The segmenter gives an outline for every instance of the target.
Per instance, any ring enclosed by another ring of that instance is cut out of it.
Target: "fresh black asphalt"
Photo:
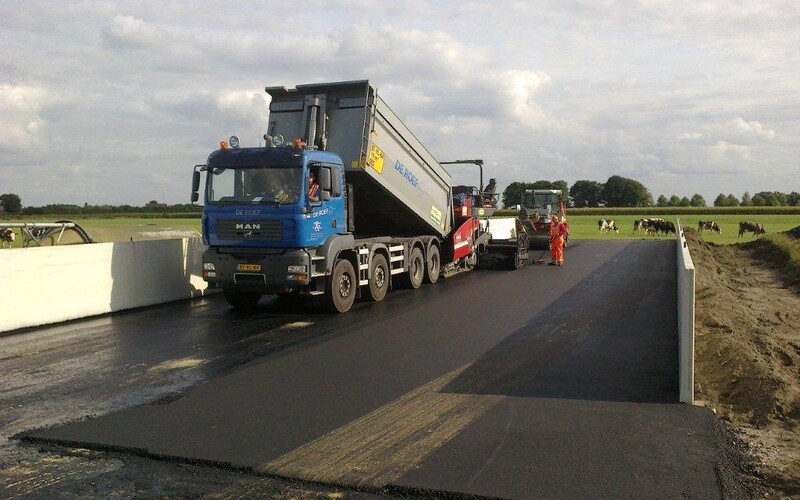
[[[420,290],[392,292],[384,302],[360,308],[336,319],[337,334],[251,363],[223,377],[216,378],[170,402],[137,407],[90,420],[29,433],[28,438],[105,449],[121,449],[149,455],[222,464],[269,472],[268,465],[387,407],[435,379],[451,374],[436,396],[488,401],[455,436],[428,444],[417,460],[403,463],[387,486],[511,498],[688,497],[715,498],[722,496],[716,471],[720,453],[710,410],[678,404],[675,241],[575,242],[567,249],[565,267],[533,266],[515,272],[487,271],[469,273]]]

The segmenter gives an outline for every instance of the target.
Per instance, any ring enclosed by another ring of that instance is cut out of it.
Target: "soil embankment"
[[[687,229],[686,234],[696,269],[696,357],[695,366],[696,398],[712,408],[731,425],[748,445],[755,460],[756,474],[772,496],[800,496],[800,292],[795,279],[786,272],[785,258],[761,242],[720,246],[707,243],[695,232]]]

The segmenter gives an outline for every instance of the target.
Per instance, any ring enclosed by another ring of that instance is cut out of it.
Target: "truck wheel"
[[[390,273],[386,259],[382,254],[376,254],[373,259],[370,267],[368,291],[368,297],[370,301],[379,302],[384,298],[388,290],[390,279]]]
[[[242,309],[252,309],[257,305],[261,298],[261,294],[256,292],[245,292],[230,288],[223,288],[223,293],[224,297],[229,304],[235,308]]]
[[[407,288],[417,289],[421,286],[425,272],[425,264],[422,252],[419,247],[414,247],[412,250],[410,255],[408,272],[404,276],[404,283]]]
[[[441,260],[438,246],[432,245],[429,250],[425,276],[425,281],[432,284],[437,282],[440,276],[441,268]]]
[[[355,300],[357,284],[356,276],[352,264],[347,259],[340,259],[335,264],[332,275],[328,279],[323,301],[326,308],[331,312],[336,312],[343,313],[348,311],[352,306]]]

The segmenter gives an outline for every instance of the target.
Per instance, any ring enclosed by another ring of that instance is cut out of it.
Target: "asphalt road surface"
[[[514,272],[486,271],[468,273],[416,291],[394,291],[380,304],[359,303],[350,313],[335,316],[319,313],[310,299],[292,303],[265,299],[255,313],[239,314],[217,299],[159,307],[0,338],[0,486],[8,496],[205,496],[211,498],[278,497],[325,498],[478,496],[516,498],[556,498],[661,497],[722,498],[736,494],[740,481],[724,436],[710,411],[678,403],[675,242],[577,242],[569,246],[564,267],[534,266]]]

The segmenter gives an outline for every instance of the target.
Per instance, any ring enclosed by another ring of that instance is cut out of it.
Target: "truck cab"
[[[324,262],[315,262],[315,250],[336,235],[347,233],[342,160],[335,154],[291,146],[266,148],[232,148],[226,145],[208,156],[207,164],[198,168],[206,173],[202,227],[203,241],[210,247],[204,254],[204,278],[213,286],[243,292],[231,302],[244,302],[256,300],[263,293],[290,293],[297,287],[307,287],[317,275],[324,275]],[[318,184],[317,196],[309,197],[309,189],[314,178]]]

